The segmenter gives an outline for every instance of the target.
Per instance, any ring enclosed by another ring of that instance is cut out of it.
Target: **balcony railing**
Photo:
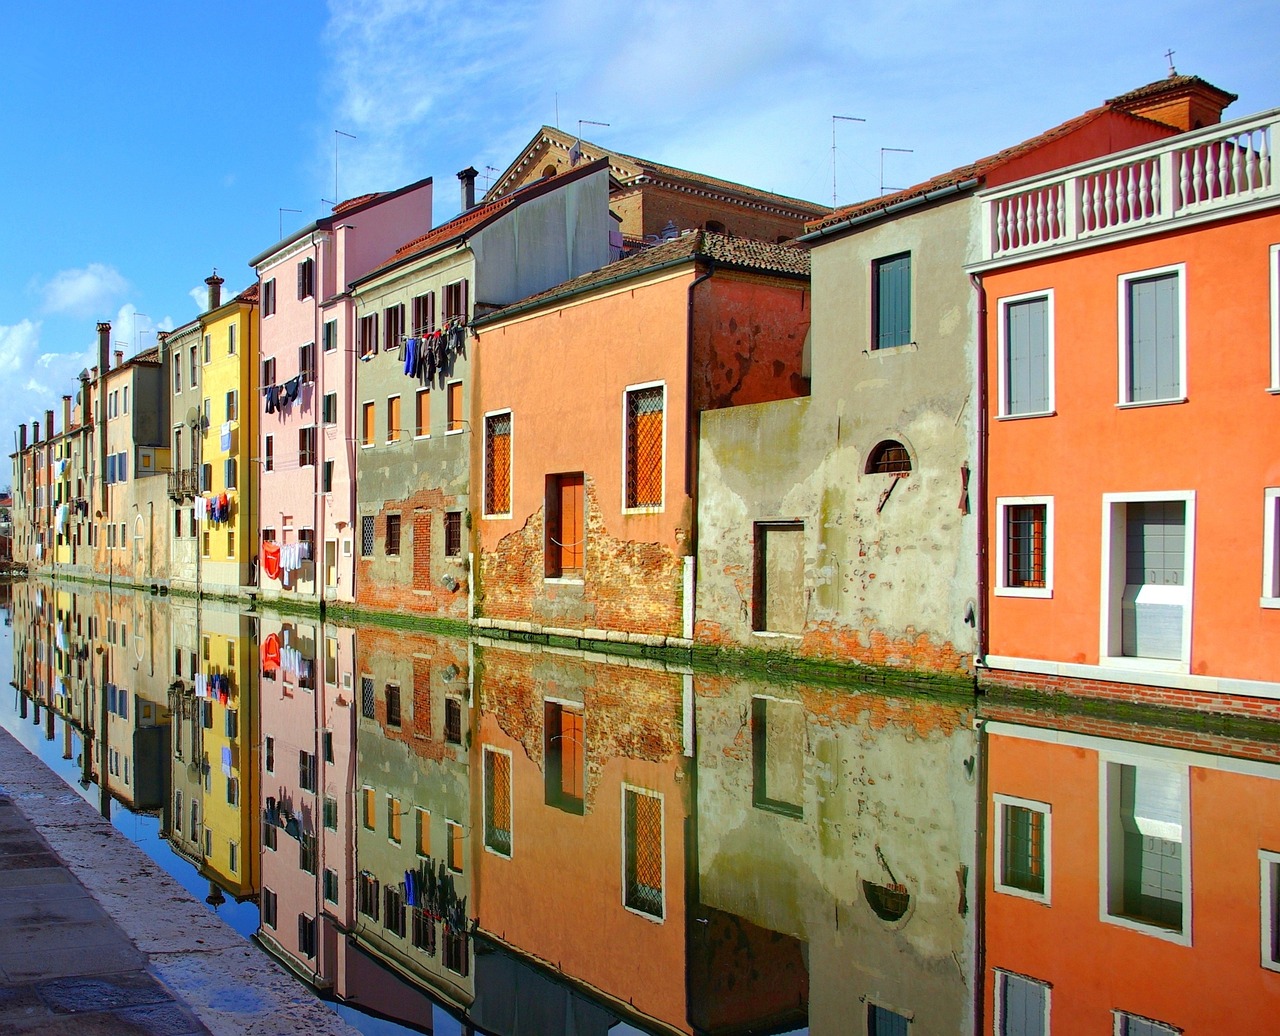
[[[175,500],[181,500],[187,498],[194,498],[199,492],[199,482],[197,473],[189,470],[181,470],[168,472],[168,495]]]
[[[1206,128],[985,193],[982,198],[983,261],[1006,258],[1164,224],[1208,213],[1224,212],[1280,193],[1273,171],[1273,148],[1280,125],[1280,108],[1247,118]]]

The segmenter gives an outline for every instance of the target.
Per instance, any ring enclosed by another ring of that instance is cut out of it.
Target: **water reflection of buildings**
[[[1181,1032],[1254,1032],[1269,1028],[1280,1002],[1280,744],[1207,734],[1204,720],[1187,729],[1158,729],[1088,717],[1042,717],[1027,713],[985,723],[988,785],[985,1009],[1001,1033],[1100,1032],[1147,1036]]]

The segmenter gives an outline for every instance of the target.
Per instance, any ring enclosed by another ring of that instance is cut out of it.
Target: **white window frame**
[[[514,833],[514,780],[515,776],[513,754],[509,750],[486,744],[482,746],[481,797],[481,839],[484,851],[501,859],[509,859],[513,857],[515,840]],[[487,812],[488,783],[484,769],[488,764],[487,760],[489,755],[498,756],[506,756],[508,762],[510,809],[508,833],[510,840],[511,851],[505,853],[488,845]]]
[[[665,494],[668,469],[667,447],[668,411],[669,395],[665,380],[658,380],[624,386],[622,397],[622,420],[621,424],[622,474],[620,489],[620,504],[622,514],[654,514],[663,513],[665,509]],[[652,388],[662,388],[662,398],[661,499],[658,504],[633,507],[627,506],[627,460],[628,456],[627,421],[628,400],[631,393]]]
[[[509,519],[513,516],[515,488],[514,467],[515,456],[514,443],[514,415],[510,407],[485,412],[482,417],[483,422],[481,458],[482,466],[480,488],[481,503],[484,519]],[[489,419],[503,414],[511,415],[509,437],[509,475],[508,510],[504,512],[490,512],[486,509],[488,504],[487,495],[488,437]]]
[[[1269,392],[1280,393],[1280,243],[1270,246],[1269,254],[1270,318],[1270,379]]]
[[[665,795],[652,789],[625,783],[620,785],[620,889],[622,905],[627,912],[656,924],[664,924],[668,915],[667,898],[668,884],[666,870],[666,828]],[[627,814],[626,803],[628,793],[656,798],[660,803],[660,846],[662,909],[662,916],[658,917],[631,906],[627,901]]]
[[[997,418],[1003,420],[1016,420],[1056,415],[1056,388],[1055,293],[1052,287],[1000,298],[998,302],[998,399]],[[1011,412],[1007,409],[1009,368],[1007,330],[1007,310],[1011,305],[1043,298],[1047,303],[1047,386],[1048,408],[1043,411]]]
[[[1169,1023],[1120,1009],[1113,1009],[1113,1036],[1125,1036],[1127,1029],[1123,1022],[1127,1020],[1140,1021],[1148,1025],[1157,1026],[1160,1030],[1175,1036],[1185,1031]]]
[[[1052,879],[1052,806],[1048,803],[997,793],[992,797],[995,811],[994,889],[999,892],[1031,900],[1046,905],[1051,905]],[[1004,850],[1006,837],[1004,815],[1004,806],[1020,807],[1043,815],[1043,827],[1044,893],[1038,893],[1003,883]]]
[[[1054,577],[1054,497],[1050,496],[997,497],[996,508],[997,569],[995,583],[995,595],[1000,596],[1049,599],[1053,597]],[[1017,587],[1007,585],[1008,551],[1007,511],[1012,507],[1045,505],[1045,587]]]
[[[1186,276],[1186,263],[1168,265],[1118,275],[1118,395],[1117,408],[1134,408],[1186,402],[1188,395],[1187,375]],[[1176,273],[1178,280],[1178,303],[1179,395],[1166,398],[1136,401],[1130,398],[1132,389],[1129,383],[1129,287],[1132,282]]]
[[[1280,971],[1280,957],[1272,957],[1272,946],[1277,926],[1280,922],[1273,908],[1275,901],[1276,884],[1280,881],[1280,853],[1267,850],[1259,850],[1260,880],[1260,962],[1262,967],[1274,971]]]
[[[1102,665],[1153,672],[1190,674],[1192,620],[1194,608],[1195,516],[1196,493],[1193,489],[1103,494],[1099,660]],[[1123,655],[1121,635],[1121,598],[1123,594],[1125,573],[1123,564],[1117,564],[1116,559],[1124,556],[1126,523],[1121,509],[1132,502],[1164,502],[1185,503],[1185,578],[1182,587],[1168,587],[1171,604],[1175,596],[1184,607],[1181,658],[1176,660]]]
[[[1003,1032],[1007,979],[1012,978],[1022,981],[1034,983],[1043,987],[1045,991],[1044,1004],[1043,1032],[1047,1035],[1051,1031],[1050,1027],[1052,992],[1052,984],[1041,979],[1000,968],[993,968],[995,980],[993,994],[994,1018],[993,1032],[998,1035]]]
[[[1261,607],[1275,609],[1280,608],[1280,488],[1270,487],[1264,489],[1264,526]]]
[[[1185,763],[1172,763],[1162,754],[1115,754],[1099,752],[1099,799],[1098,821],[1099,825],[1099,915],[1102,922],[1145,934],[1184,946],[1192,946],[1192,907],[1193,893],[1191,867],[1192,850],[1190,769]],[[1119,769],[1124,766],[1178,771],[1180,775],[1182,790],[1181,840],[1182,886],[1182,922],[1180,931],[1174,931],[1155,924],[1111,912],[1112,860],[1118,854],[1123,860],[1123,831],[1118,807],[1119,787]]]

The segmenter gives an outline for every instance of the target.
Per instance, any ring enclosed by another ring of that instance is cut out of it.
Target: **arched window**
[[[543,168],[541,175],[545,178],[553,176],[557,174],[557,166],[554,164],[549,164]]]
[[[883,440],[873,448],[868,457],[865,470],[866,474],[904,474],[912,471],[910,456],[904,445],[894,440]]]
[[[722,234],[726,233],[725,225],[721,222],[716,220],[707,220],[704,225],[704,230]]]

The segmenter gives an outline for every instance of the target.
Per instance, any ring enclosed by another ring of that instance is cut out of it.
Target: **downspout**
[[[987,298],[980,274],[970,274],[970,280],[977,294],[978,323],[977,332],[977,467],[975,474],[976,491],[977,553],[977,595],[978,655],[975,668],[985,666],[989,643],[988,598],[988,565],[989,553],[987,484],[988,480],[988,445],[989,427],[988,404],[988,355]]]
[[[698,276],[690,283],[687,294],[686,397],[685,403],[686,423],[685,490],[689,505],[689,534],[683,576],[683,611],[682,636],[690,641],[693,637],[695,616],[697,547],[698,537],[698,474],[700,427],[700,413],[696,407],[693,383],[695,360],[695,289],[714,275],[716,261],[708,256],[706,271]]]
[[[318,601],[321,623],[324,619],[324,570],[321,560],[325,551],[326,535],[327,501],[322,500],[320,491],[321,477],[324,461],[321,445],[324,434],[323,416],[322,355],[323,350],[321,308],[319,304],[320,282],[320,266],[316,241],[316,230],[310,234],[310,258],[313,264],[311,305],[313,310],[312,373],[312,401],[313,415],[319,408],[321,419],[315,423],[315,450],[313,458],[313,525],[311,550],[313,570],[313,583]],[[335,539],[335,563],[337,547]]]

